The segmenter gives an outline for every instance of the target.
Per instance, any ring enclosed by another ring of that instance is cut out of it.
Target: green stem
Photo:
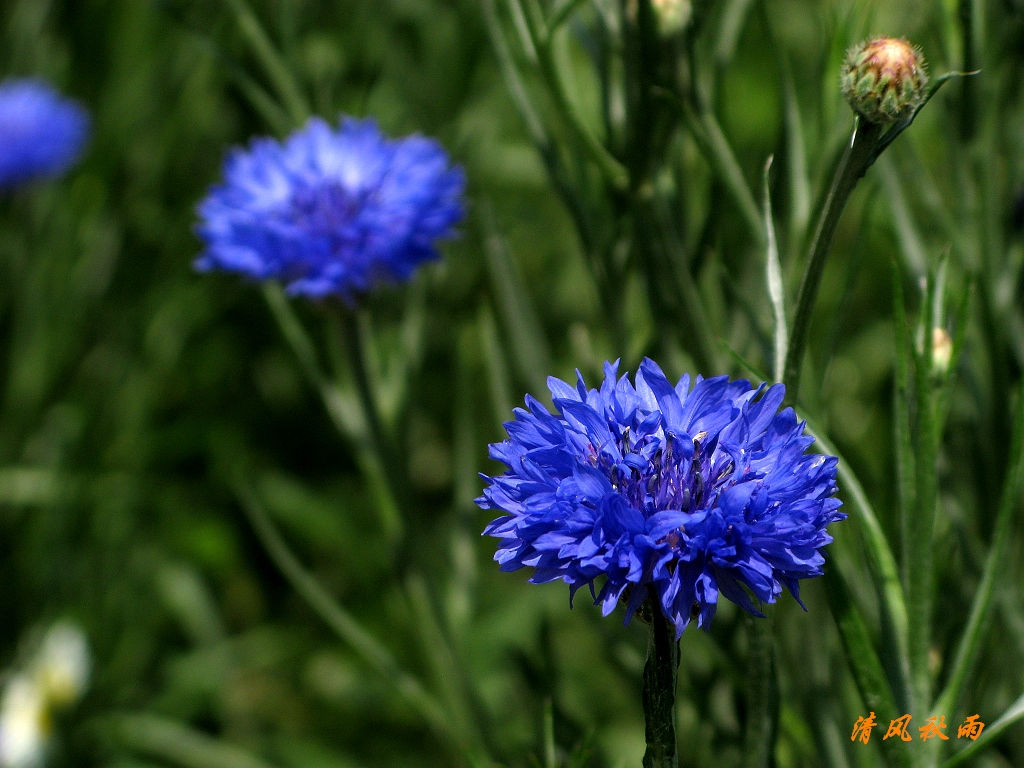
[[[236,746],[187,726],[173,719],[149,714],[117,714],[105,721],[118,746],[182,768],[272,768],[271,764]]]
[[[683,102],[681,106],[683,120],[705,158],[709,162],[737,206],[759,250],[767,249],[768,238],[762,214],[725,135],[710,108]]]
[[[932,373],[933,284],[930,280],[922,308],[923,348],[915,363],[915,405],[912,435],[916,461],[915,502],[906,521],[907,540],[904,544],[907,577],[908,637],[911,700],[914,707],[920,711],[928,709],[931,702],[931,676],[929,664],[934,583],[933,564],[933,537],[937,498],[937,476],[938,436],[935,430],[935,394]]]
[[[663,338],[673,337],[690,353],[698,369],[709,374],[715,371],[714,358],[715,341],[691,275],[679,248],[674,248],[668,237],[659,235],[668,232],[660,219],[652,183],[647,182],[633,197],[633,218],[634,248],[647,284],[647,292],[652,314]]]
[[[267,552],[277,567],[296,591],[333,631],[353,649],[367,664],[393,685],[401,697],[440,735],[449,740],[458,741],[457,734],[453,733],[450,715],[431,694],[426,691],[417,679],[402,669],[388,650],[353,617],[327,593],[319,583],[302,565],[286,544],[249,488],[249,484],[240,480],[236,484],[236,492],[249,519]]]
[[[882,719],[897,709],[881,663],[876,652],[869,630],[849,591],[845,578],[834,560],[830,558],[823,577],[827,599],[841,639],[847,660],[864,704],[868,711],[876,712]],[[881,740],[881,747],[891,768],[908,768],[912,765],[910,753],[903,742],[897,739]]]
[[[642,698],[645,717],[645,735],[647,747],[643,759],[643,768],[677,768],[674,704],[679,660],[679,645],[676,639],[674,626],[662,613],[660,605],[656,599],[648,599],[652,617],[648,656],[643,672],[643,687]]]
[[[386,484],[391,503],[384,506],[386,515],[383,521],[388,539],[394,542],[400,535],[403,527],[402,510],[407,508],[407,486],[401,460],[394,449],[384,428],[377,400],[371,383],[367,361],[366,339],[360,329],[357,311],[348,307],[340,307],[337,314],[341,328],[343,342],[354,381],[358,399],[366,425],[366,433],[363,437],[373,466],[372,471],[382,477]]]
[[[394,490],[379,452],[373,449],[372,436],[375,432],[371,427],[371,416],[357,406],[323,372],[313,343],[279,285],[268,282],[263,285],[264,297],[281,332],[299,363],[304,375],[320,396],[326,411],[339,434],[350,443],[358,465],[371,490],[384,532],[389,541],[397,540],[402,532],[402,519]]]
[[[797,402],[800,369],[810,330],[810,323],[826,261],[831,249],[836,229],[847,202],[858,181],[864,174],[872,161],[882,130],[880,126],[858,119],[851,142],[847,147],[837,169],[816,227],[807,264],[800,287],[787,353],[783,379],[789,403]]]
[[[623,191],[627,188],[629,182],[628,173],[623,166],[581,121],[567,93],[564,82],[558,71],[550,34],[547,30],[539,29],[537,24],[527,13],[527,22],[533,45],[536,50],[539,69],[556,108],[563,121],[591,159],[598,167],[608,183],[616,190]]]
[[[745,731],[743,768],[767,768],[773,749],[778,707],[778,691],[774,658],[773,632],[769,620],[751,616],[748,622],[750,641],[749,645],[747,711]]]
[[[310,113],[309,107],[293,75],[278,52],[254,13],[244,0],[226,0],[236,16],[239,27],[246,38],[253,52],[260,61],[284,104],[291,119],[296,126],[303,124],[308,118]]]

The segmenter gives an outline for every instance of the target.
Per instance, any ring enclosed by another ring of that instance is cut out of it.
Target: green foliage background
[[[50,621],[69,616],[86,628],[96,664],[88,694],[55,725],[50,765],[324,768],[465,765],[461,751],[431,733],[385,681],[321,622],[268,557],[232,490],[239,469],[302,562],[400,661],[437,691],[464,675],[493,761],[518,766],[557,765],[638,766],[644,746],[639,680],[647,645],[644,627],[601,618],[582,596],[570,613],[564,585],[533,586],[490,563],[495,543],[478,537],[489,516],[475,508],[487,447],[526,392],[543,394],[545,375],[598,377],[602,361],[623,354],[625,370],[654,353],[672,378],[686,371],[750,376],[771,366],[771,313],[764,285],[764,261],[728,191],[687,132],[678,132],[674,184],[692,274],[716,345],[700,369],[686,329],[666,342],[637,273],[622,282],[624,338],[616,341],[572,223],[505,89],[476,0],[253,0],[253,10],[318,115],[374,115],[391,136],[418,131],[438,138],[468,172],[470,203],[461,237],[408,288],[383,289],[371,302],[381,365],[394,366],[407,307],[423,312],[422,353],[399,432],[416,503],[406,556],[427,574],[433,609],[454,656],[439,660],[422,612],[391,573],[389,551],[350,446],[332,426],[256,289],[231,276],[195,274],[195,204],[217,179],[227,149],[259,134],[288,132],[288,113],[259,101],[274,90],[230,2],[215,0],[6,0],[0,4],[2,74],[40,74],[89,107],[95,127],[86,158],[68,177],[0,199],[0,669],[18,664]],[[712,2],[698,48],[716,84],[713,105],[750,187],[759,191],[765,160],[775,155],[772,194],[790,296],[799,280],[802,232],[853,122],[836,84],[845,48],[872,33],[906,36],[922,47],[934,74],[964,67],[961,8],[977,13],[976,78],[949,83],[860,185],[842,221],[819,300],[802,401],[859,476],[891,542],[899,542],[893,423],[894,343],[891,264],[898,263],[913,312],[920,301],[918,281],[948,254],[948,307],[974,286],[968,328],[940,456],[934,675],[942,682],[980,578],[1009,454],[1012,396],[1024,359],[1019,192],[1024,184],[1024,6],[1018,0],[870,2],[795,0]],[[821,583],[808,583],[806,614],[787,596],[769,611],[778,642],[781,712],[774,761],[780,768],[883,765],[877,745],[850,744],[849,729],[866,708],[850,676]],[[678,711],[680,762],[684,766],[740,765],[748,621],[724,604],[709,635],[692,628],[683,636]],[[988,638],[951,727],[975,710],[991,723],[1024,691],[1024,613],[1019,522],[1013,530]],[[586,51],[594,11],[586,5],[557,49],[578,113],[598,133],[600,94]],[[834,528],[854,593],[876,641],[882,629],[854,520]],[[1018,724],[972,764],[992,767],[1024,765],[1024,733]],[[331,337],[328,313],[304,304],[295,308],[315,339]],[[794,181],[802,147],[808,185]]]

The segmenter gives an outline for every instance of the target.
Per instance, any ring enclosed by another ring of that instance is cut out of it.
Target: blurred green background
[[[259,93],[272,90],[233,3],[216,0],[6,0],[0,4],[0,74],[45,76],[92,111],[95,130],[85,159],[67,178],[9,194],[0,204],[0,667],[16,670],[54,620],[69,618],[85,629],[95,666],[85,697],[57,717],[47,762],[53,766],[280,768],[461,765],[462,755],[431,734],[385,682],[327,628],[280,574],[238,506],[231,473],[238,464],[289,543],[324,586],[410,669],[443,688],[415,607],[390,576],[389,554],[349,447],[336,433],[254,287],[228,275],[196,275],[195,205],[219,175],[225,151],[255,135],[287,132],[287,117],[260,106]],[[373,115],[390,136],[419,132],[438,138],[468,173],[470,212],[459,239],[408,288],[384,288],[372,301],[381,358],[387,366],[410,301],[423,311],[423,345],[400,434],[417,504],[411,557],[429,576],[437,613],[486,723],[489,752],[503,766],[545,765],[545,704],[549,701],[557,764],[637,767],[644,747],[639,675],[646,651],[646,630],[601,617],[582,595],[570,613],[564,585],[533,586],[490,563],[495,542],[478,537],[489,516],[474,506],[487,449],[526,392],[543,394],[546,374],[597,380],[601,364],[618,353],[570,217],[554,191],[499,75],[478,2],[468,0],[252,0],[251,8],[320,116]],[[940,463],[936,676],[966,616],[988,539],[1009,437],[1007,396],[1024,360],[1019,270],[1024,254],[1012,214],[1024,176],[1024,5],[1018,0],[978,2],[980,78],[950,84],[860,186],[842,222],[818,310],[803,398],[859,475],[890,536],[896,537],[891,416],[893,371],[891,261],[902,263],[908,288],[947,252],[954,304],[973,264],[986,274],[973,324]],[[934,74],[962,66],[958,2],[711,1],[701,46],[716,81],[714,105],[752,189],[759,190],[766,157],[775,154],[774,204],[790,291],[795,291],[797,236],[853,122],[836,84],[844,50],[872,32],[907,37],[922,47]],[[639,278],[625,282],[626,370],[654,351],[667,372],[749,375],[730,350],[767,370],[771,327],[762,255],[751,245],[740,214],[689,136],[677,140],[691,268],[713,333],[724,342],[703,371],[684,344],[660,347]],[[781,767],[879,765],[875,746],[854,749],[847,734],[864,707],[844,666],[820,584],[809,583],[806,614],[787,596],[770,611],[780,644],[782,714],[775,763]],[[683,636],[678,718],[682,766],[739,765],[745,617],[723,604],[709,635],[692,628]],[[1024,689],[1021,533],[1018,526],[986,654],[967,685],[976,712],[993,721]],[[586,4],[559,50],[581,115],[598,127],[597,86],[587,54],[594,10]],[[975,765],[1024,766],[1024,734],[1018,727]],[[313,305],[295,308],[316,339],[327,333],[324,313]],[[864,563],[857,538],[840,523],[834,531],[854,564]],[[873,622],[872,589],[853,573],[859,599]],[[808,188],[792,183],[794,163],[805,163]]]

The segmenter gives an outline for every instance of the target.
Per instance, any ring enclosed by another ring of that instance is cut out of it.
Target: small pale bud
[[[686,26],[690,19],[692,11],[691,0],[651,0],[658,24],[659,31],[664,35],[670,35],[680,31]]]
[[[845,97],[853,109],[865,119],[876,124],[892,123],[913,113],[923,100],[927,83],[924,59],[920,51],[903,40],[892,38],[875,38],[850,49],[842,70],[841,85]]]
[[[940,327],[933,328],[932,351],[932,364],[933,370],[937,373],[944,374],[949,368],[951,362],[953,349],[952,339],[947,331]]]
[[[651,6],[655,16],[659,33],[667,37],[681,31],[689,23],[692,13],[692,0],[650,0]],[[638,8],[639,0],[628,0],[626,9],[628,18],[635,23],[638,17]]]

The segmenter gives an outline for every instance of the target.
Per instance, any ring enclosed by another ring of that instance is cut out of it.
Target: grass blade
[[[997,721],[986,727],[980,736],[972,744],[943,763],[941,768],[952,768],[973,757],[987,747],[1009,727],[1024,718],[1024,695],[1021,695]]]
[[[280,535],[246,483],[240,481],[235,484],[235,491],[241,505],[269,556],[294,589],[331,629],[361,657],[363,661],[393,686],[396,690],[436,733],[450,741],[456,736],[452,732],[449,714],[422,685],[416,678],[401,668],[390,652],[335,600],[302,565]]]
[[[504,239],[498,230],[493,212],[485,204],[482,217],[485,228],[487,262],[492,283],[517,366],[522,376],[539,398],[545,393],[547,377],[551,370],[551,356],[538,317]]]
[[[837,626],[851,671],[866,707],[882,718],[896,713],[897,709],[882,666],[871,640],[866,624],[850,595],[844,579],[833,561],[826,565],[824,578],[828,602]],[[898,739],[881,740],[882,749],[890,766],[897,768],[911,768],[911,756],[904,743]]]
[[[896,647],[894,662],[896,674],[890,676],[892,685],[900,704],[906,704],[909,697],[905,687],[909,676],[908,657],[908,618],[905,597],[894,555],[878,519],[860,482],[846,460],[809,420],[806,432],[814,437],[822,451],[839,458],[838,473],[840,482],[857,510],[855,518],[860,524],[859,528],[868,556],[869,569],[880,598],[883,629],[891,634]]]
[[[784,371],[786,350],[788,346],[788,335],[785,308],[784,286],[771,204],[770,193],[769,174],[773,158],[770,157],[765,166],[764,173],[764,192],[765,228],[767,235],[767,288],[772,307],[774,319],[774,371],[776,380],[781,380]]]
[[[110,721],[112,735],[119,746],[153,757],[183,768],[271,768],[270,764],[263,761],[239,747],[227,743],[171,719],[148,714],[125,714],[113,716]]]
[[[1014,513],[1018,510],[1024,470],[1024,380],[1023,378],[1018,396],[1016,417],[1014,421],[1008,468],[1004,482],[991,547],[986,561],[982,579],[978,587],[967,624],[957,650],[952,670],[945,688],[937,700],[934,710],[946,713],[953,711],[957,703],[963,684],[976,661],[986,634],[989,618],[993,608],[997,582],[1004,570],[1014,524]]]

